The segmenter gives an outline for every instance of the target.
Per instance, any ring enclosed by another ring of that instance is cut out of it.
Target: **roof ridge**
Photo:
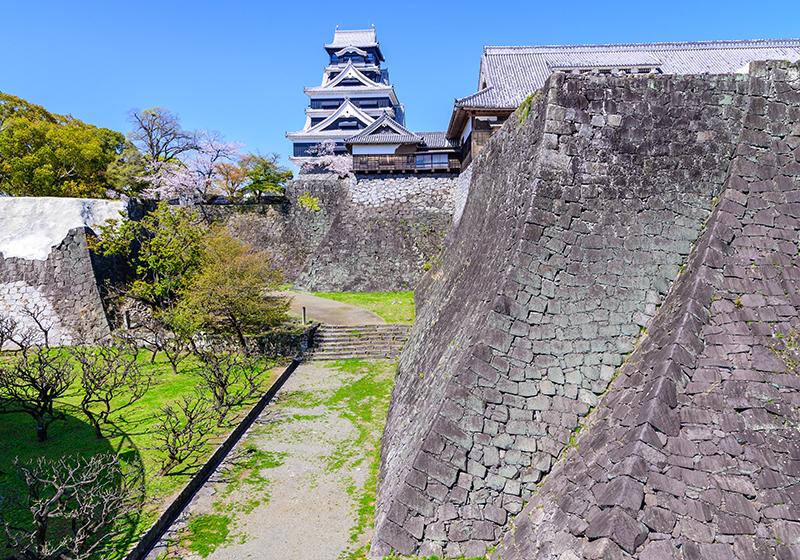
[[[656,49],[660,50],[681,49],[725,48],[747,46],[771,47],[782,46],[800,46],[800,38],[790,39],[771,39],[737,40],[693,41],[673,42],[625,43],[578,44],[568,45],[537,45],[523,46],[519,45],[497,46],[484,45],[484,54],[502,54],[502,52],[492,52],[504,50],[511,51],[529,50],[533,52],[554,50],[558,51],[571,50],[628,50],[642,48]]]

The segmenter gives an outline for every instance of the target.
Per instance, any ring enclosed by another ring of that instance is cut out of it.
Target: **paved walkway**
[[[371,537],[371,513],[365,517],[357,515],[359,504],[374,501],[374,490],[366,486],[372,468],[376,468],[377,452],[388,405],[394,361],[382,361],[342,369],[310,363],[300,365],[257,421],[171,527],[167,535],[173,543],[165,557],[186,560],[201,560],[201,555],[192,543],[191,521],[205,516],[224,521],[228,534],[207,552],[206,560],[334,560],[365,547]],[[147,558],[152,559],[165,552],[164,542]]]
[[[383,325],[387,323],[378,315],[365,309],[351,305],[303,293],[293,292],[281,292],[281,294],[287,294],[294,298],[289,306],[292,313],[302,316],[302,308],[306,307],[306,315],[308,319],[330,325]]]

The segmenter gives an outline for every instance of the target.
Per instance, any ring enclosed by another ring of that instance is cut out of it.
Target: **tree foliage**
[[[125,137],[120,133],[86,124],[70,115],[56,115],[17,97],[0,92],[0,195],[31,196],[105,197],[109,184],[106,173],[108,167],[122,151]]]
[[[125,140],[121,153],[108,167],[106,177],[110,188],[115,192],[129,196],[135,196],[149,185],[144,178],[148,173],[147,163],[144,156],[130,140]]]
[[[92,244],[94,249],[105,255],[121,257],[129,264],[129,270],[132,275],[125,287],[126,294],[147,304],[152,308],[166,308],[176,301],[179,293],[185,289],[191,279],[201,268],[203,260],[203,250],[201,242],[207,230],[197,211],[181,207],[170,206],[162,202],[157,206],[156,210],[137,222],[129,219],[112,220],[99,227],[99,236]]]
[[[250,182],[245,185],[245,190],[255,196],[257,204],[260,201],[261,197],[265,192],[283,193],[285,183],[293,178],[293,172],[279,165],[279,155],[274,153],[266,156],[257,153],[245,156],[247,167],[247,176]]]
[[[182,303],[190,313],[195,315],[200,323],[213,329],[233,332],[244,348],[244,333],[257,333],[284,320],[288,304],[281,298],[271,295],[281,280],[281,274],[269,264],[269,257],[266,253],[253,250],[222,228],[213,228],[205,238],[202,268],[187,286],[183,293],[184,298]]]

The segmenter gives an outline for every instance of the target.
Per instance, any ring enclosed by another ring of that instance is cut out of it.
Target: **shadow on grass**
[[[118,455],[130,473],[137,473],[132,481],[138,491],[138,503],[129,514],[121,518],[120,535],[115,538],[115,548],[123,550],[137,537],[136,532],[145,496],[144,490],[145,486],[144,467],[141,455],[127,434],[116,425],[108,424],[104,426],[104,438],[97,438],[94,427],[78,417],[79,411],[73,407],[61,408],[66,415],[65,419],[51,423],[48,430],[48,439],[44,442],[37,441],[36,423],[32,417],[24,413],[7,413],[0,415],[0,512],[6,521],[26,527],[33,527],[30,510],[24,506],[27,492],[14,464],[15,458],[21,464],[31,463],[41,457],[55,461],[68,457],[89,457],[101,454]],[[12,557],[10,552],[0,542],[0,558]]]

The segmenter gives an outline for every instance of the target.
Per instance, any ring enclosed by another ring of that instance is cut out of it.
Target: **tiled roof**
[[[333,43],[325,45],[325,48],[341,48],[349,46],[362,47],[376,46],[377,42],[375,29],[359,30],[339,30],[338,27],[335,31]]]
[[[657,68],[661,73],[674,74],[730,73],[738,70],[755,60],[800,60],[800,39],[781,40],[729,41],[595,45],[485,47],[481,62],[480,85],[485,83],[487,87],[472,95],[456,100],[456,107],[516,108],[530,93],[542,87],[548,76],[555,70],[590,68]]]
[[[420,132],[414,133],[423,138],[423,144],[429,148],[453,148],[459,145],[457,140],[447,140],[445,131],[434,131],[432,132]]]
[[[409,131],[391,118],[386,114],[383,115],[362,131],[346,140],[346,144],[352,145],[357,144],[361,145],[366,144],[416,144],[422,142],[423,138],[415,133]],[[385,128],[390,128],[393,132],[374,132]]]

